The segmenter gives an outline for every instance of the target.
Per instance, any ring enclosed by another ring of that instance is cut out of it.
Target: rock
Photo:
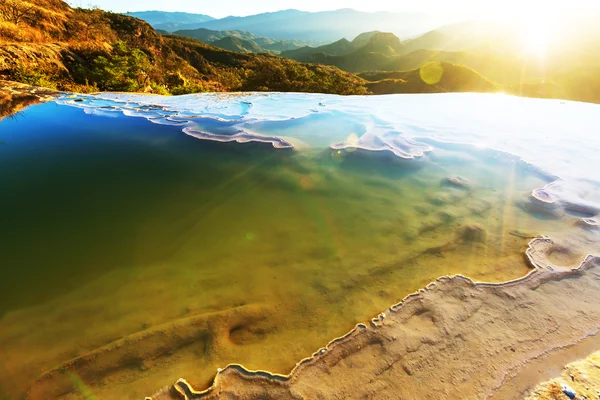
[[[575,399],[576,395],[576,394],[575,390],[568,385],[564,384],[561,387],[564,394],[570,398],[571,399]]]
[[[466,242],[477,242],[484,243],[486,239],[487,235],[486,230],[481,226],[476,224],[472,224],[468,225],[465,225],[459,228],[458,232],[458,236],[459,240]]]
[[[543,189],[536,189],[522,201],[518,202],[517,205],[527,212],[533,214],[541,214],[552,217],[557,218],[561,216],[563,212],[561,207],[556,201],[553,196]]]
[[[554,197],[547,191],[544,189],[534,189],[531,196],[540,202],[544,203],[553,204],[555,201]]]
[[[446,178],[443,182],[443,183],[449,185],[459,188],[466,189],[470,187],[470,183],[466,178],[459,176],[454,176]]]
[[[598,229],[600,225],[597,219],[591,218],[583,218],[578,221],[578,222],[581,227],[588,229]]]

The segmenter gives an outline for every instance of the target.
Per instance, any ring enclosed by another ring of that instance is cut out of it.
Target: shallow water
[[[530,238],[543,234],[578,237],[568,252],[557,254],[557,263],[575,265],[597,246],[579,220],[596,218],[598,197],[597,138],[591,132],[600,126],[599,106],[486,95],[347,97],[308,95],[181,96],[168,98],[104,94],[102,98],[83,96],[31,107],[13,118],[0,121],[0,204],[3,215],[0,233],[0,398],[18,398],[33,385],[30,398],[81,398],[90,392],[100,398],[140,398],[183,376],[200,386],[209,384],[217,368],[233,362],[286,374],[297,361],[440,276],[459,273],[480,281],[502,281],[522,276],[529,270],[522,256]],[[123,347],[142,348],[135,356],[121,357],[116,349],[102,352],[94,364],[65,368],[66,372],[34,384],[35,378],[64,362],[109,345],[122,338],[131,338]],[[159,343],[134,334],[157,329],[165,333]],[[485,118],[495,111],[506,120]],[[176,332],[193,332],[184,341]]]

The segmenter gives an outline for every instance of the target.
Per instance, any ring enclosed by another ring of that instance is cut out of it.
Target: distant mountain
[[[202,28],[221,31],[232,30],[238,30],[253,31],[247,28],[254,28],[258,25],[265,24],[273,24],[280,25],[283,20],[297,18],[303,15],[311,13],[295,10],[283,10],[275,12],[265,13],[242,17],[230,16],[220,19],[215,19],[218,23],[207,24],[212,21],[193,22],[189,23],[185,22],[169,22],[155,25],[154,28],[169,30],[192,30]],[[270,35],[256,32],[264,36]]]
[[[214,46],[237,52],[270,53],[275,55],[279,54],[283,51],[297,49],[307,44],[298,40],[277,41],[266,37],[262,37],[247,31],[235,30],[217,31],[204,28],[190,30],[178,30],[172,34],[193,38]],[[223,40],[227,38],[237,38],[245,43],[230,39]]]
[[[403,61],[405,69],[413,69],[427,61],[449,61],[442,57],[432,56],[431,51],[442,51],[451,47],[459,47],[452,35],[447,35],[435,30],[402,42],[397,36],[390,33],[375,31],[366,32],[359,35],[350,42],[346,38],[330,44],[314,47],[307,46],[291,51],[282,52],[280,56],[303,62],[320,62],[337,65],[356,70],[357,65],[363,65],[367,70],[395,68],[394,61],[388,56],[397,56],[416,52],[412,59],[417,58],[420,53],[423,59],[414,64],[409,61]],[[348,56],[341,58],[335,58],[329,56]],[[359,58],[364,58],[364,60],[355,60]]]
[[[299,61],[323,64],[328,65],[334,65],[350,72],[361,72],[373,70],[390,70],[386,67],[403,53],[404,46],[398,37],[391,33],[375,31],[360,35],[351,42],[341,40],[332,44],[313,48],[306,48],[297,50],[294,52],[282,52],[282,56],[291,58]]]
[[[369,31],[371,32],[366,32],[362,33],[355,37],[352,41],[352,45],[353,45],[355,49],[357,49],[366,45],[373,36],[381,32],[379,31]]]
[[[426,33],[415,38],[406,40],[403,42],[404,46],[404,52],[409,53],[413,51],[420,50],[448,50],[451,46],[452,38],[444,34],[437,30],[433,30]]]
[[[310,62],[314,59],[312,55],[319,53],[334,55],[344,55],[356,49],[354,45],[346,39],[342,39],[338,41],[327,45],[315,47],[307,46],[294,50],[281,52],[281,56],[299,61]]]
[[[335,66],[346,71],[356,73],[371,71],[407,71],[416,69],[432,61],[463,65],[481,73],[485,76],[496,81],[508,84],[516,84],[515,80],[523,78],[523,63],[515,57],[504,56],[481,50],[485,47],[479,46],[480,51],[449,51],[432,49],[454,48],[458,45],[451,34],[444,34],[438,31],[432,31],[404,42],[392,33],[373,31],[358,35],[352,42],[341,40],[328,45],[312,48],[303,48],[290,52],[284,52],[280,55],[299,61]],[[532,66],[528,71],[527,79],[533,79],[538,75]],[[466,37],[461,43],[472,43],[479,38],[468,41]]]
[[[365,68],[369,70],[375,61],[374,58],[382,58],[376,63],[379,64],[388,62],[390,57],[401,54],[404,46],[398,37],[391,33],[387,33],[376,31],[360,34],[351,43],[346,38],[330,44],[317,47],[306,47],[291,51],[283,52],[281,56],[303,62],[321,63],[325,64],[338,65],[343,69],[347,69],[353,71],[361,71]]]
[[[174,34],[188,37],[199,40],[205,43],[212,43],[226,37],[235,37],[244,40],[251,40],[262,39],[262,37],[247,31],[235,30],[228,30],[220,31],[203,28],[197,28],[199,29],[187,30],[178,30],[173,32]],[[263,38],[268,40],[271,43],[275,43],[272,39]]]
[[[367,56],[372,53],[377,53],[392,56],[400,54],[403,50],[403,45],[399,38],[392,33],[376,32],[371,36],[364,46],[355,51],[365,56]]]
[[[147,11],[141,11],[139,12],[128,12],[127,15],[144,20],[153,26],[163,24],[187,24],[202,23],[216,19],[207,15],[182,12]]]
[[[417,34],[439,26],[443,21],[436,17],[415,13],[403,13],[381,12],[370,13],[347,9],[319,12],[307,12],[295,10],[287,10],[242,17],[231,17],[203,22],[186,23],[176,22],[170,22],[154,24],[155,28],[169,31],[180,30],[188,30],[202,28],[221,31],[230,30],[238,30],[249,31],[258,35],[279,40],[297,39],[319,45],[344,38],[351,39],[364,32],[377,30],[391,32],[401,37],[413,36]]]
[[[305,46],[305,42],[297,40],[283,40],[268,44],[262,44],[261,46],[269,50],[274,53],[280,53],[284,51],[289,51],[300,48]],[[255,41],[260,44],[260,39]]]
[[[465,66],[442,62],[430,62],[419,68],[407,71],[380,73],[367,73],[358,75],[371,82],[365,85],[375,94],[412,93],[433,93],[456,92],[496,92],[501,90],[499,85],[482,76],[477,72]]]
[[[229,36],[218,40],[212,43],[212,45],[223,49],[235,52],[244,53],[261,53],[265,51],[253,41],[248,41],[240,39],[236,37]]]

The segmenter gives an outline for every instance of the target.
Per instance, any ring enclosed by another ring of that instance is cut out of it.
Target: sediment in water
[[[64,394],[65,399],[76,395],[75,393],[67,393],[67,391],[72,390],[73,382],[73,377],[77,375],[94,384],[98,384],[101,387],[108,387],[114,384],[117,385],[131,378],[143,377],[147,380],[146,372],[151,368],[154,361],[158,362],[162,359],[170,358],[169,362],[176,363],[179,356],[178,349],[198,345],[201,349],[194,349],[195,355],[202,354],[207,355],[208,359],[213,353],[209,350],[213,343],[218,343],[222,338],[230,340],[225,345],[230,347],[231,353],[236,353],[236,349],[232,344],[236,344],[237,341],[243,342],[244,335],[244,331],[246,327],[245,323],[241,323],[231,324],[228,317],[230,309],[225,306],[226,310],[220,311],[225,317],[207,316],[203,313],[198,316],[187,318],[182,321],[176,321],[173,325],[169,324],[164,325],[160,325],[155,328],[144,328],[141,332],[133,334],[122,339],[117,339],[113,342],[103,347],[99,346],[91,348],[101,348],[98,350],[93,350],[87,353],[82,356],[78,356],[67,362],[62,364],[59,368],[52,368],[49,372],[44,373],[42,377],[30,393],[30,398],[48,398],[51,392],[57,396]],[[462,202],[460,210],[455,210],[440,212],[435,212],[435,209],[425,204],[419,204],[420,209],[423,213],[424,217],[419,225],[414,227],[417,234],[412,237],[416,240],[417,236],[423,235],[425,240],[431,236],[437,236],[436,230],[442,230],[451,231],[452,235],[444,240],[443,236],[431,241],[431,246],[425,246],[423,251],[416,254],[409,254],[404,257],[399,257],[390,262],[379,262],[370,266],[365,274],[359,274],[350,278],[344,277],[335,282],[343,281],[338,290],[337,287],[329,288],[323,286],[321,279],[311,282],[319,294],[327,297],[333,299],[337,296],[347,296],[350,291],[371,291],[380,289],[384,281],[392,281],[402,275],[391,276],[391,274],[404,264],[405,265],[414,260],[422,260],[427,257],[428,264],[440,264],[444,262],[443,257],[448,250],[460,250],[457,252],[471,254],[476,247],[463,248],[457,246],[466,244],[478,246],[482,243],[494,233],[494,229],[487,228],[487,232],[481,229],[481,227],[469,220],[471,217],[476,216],[482,217],[484,213],[488,213],[491,204],[484,199],[480,199],[474,200],[470,195],[472,190],[458,190],[452,186],[443,188],[443,192],[429,196],[432,200],[431,204],[443,205],[450,205],[455,206],[457,202]],[[442,335],[440,339],[435,336],[441,330],[447,329],[450,323],[446,324],[437,323],[434,319],[446,312],[452,313],[457,310],[451,309],[449,312],[442,306],[440,311],[433,306],[425,311],[417,313],[417,317],[425,314],[425,318],[409,318],[400,323],[414,324],[413,328],[420,329],[427,331],[429,336],[416,338],[408,335],[406,341],[412,345],[406,345],[412,350],[406,352],[409,354],[421,354],[419,352],[422,347],[432,346],[438,343],[444,343],[448,347],[454,346],[459,344],[464,340],[459,337],[449,338]],[[295,392],[295,387],[289,386],[288,383],[294,380],[295,374],[288,378],[284,376],[266,373],[259,374],[249,374],[253,378],[263,378],[269,380],[269,382],[283,382],[281,386],[274,386],[270,388],[269,396],[281,398],[287,396],[286,393]],[[474,284],[465,278],[455,277],[447,280],[441,279],[435,284],[444,287],[459,288],[468,287],[463,290],[469,293],[476,292],[485,286]],[[352,145],[345,150],[340,150],[338,155],[352,159],[355,165],[361,157],[365,157],[370,160],[374,158],[383,156],[380,152],[361,149],[357,151],[352,151]],[[402,361],[397,363],[406,374],[426,374],[426,370],[417,364],[425,362],[421,359],[413,360],[407,355],[402,355]],[[568,251],[568,246],[554,246],[549,242],[552,252],[541,252],[542,256],[541,260],[550,258],[573,258],[576,253]],[[305,190],[314,193],[328,193],[321,187],[319,187],[319,183],[327,182],[323,178],[319,181],[318,179],[310,180],[303,176],[300,180],[300,186]],[[255,321],[252,317],[252,313],[247,315],[240,311],[242,313],[240,317],[242,321],[247,321],[249,325],[258,325],[258,328],[252,326],[252,333],[262,332],[262,329],[277,329],[278,321],[274,317],[270,324],[276,327],[264,328],[261,324],[260,318]],[[396,360],[397,356],[400,352],[396,350],[390,357],[387,350],[393,349],[393,345],[386,345],[386,340],[375,338],[376,345],[383,348],[381,354],[374,353],[378,358],[382,358],[386,360]],[[394,321],[389,319],[389,311],[385,313],[385,317],[376,319],[372,322],[373,326],[360,325],[356,331],[351,332],[350,336],[360,333],[365,335],[372,335],[372,333],[362,333],[363,329],[368,332],[377,325],[385,325],[386,321]],[[374,367],[368,363],[364,364],[363,359],[365,354],[361,353],[356,356],[356,361],[347,362],[348,356],[340,357],[336,364],[347,365],[365,364],[365,368]],[[589,208],[582,209],[571,206],[560,205],[560,216],[563,216],[563,211],[576,212],[584,211],[589,212],[595,209]],[[219,329],[204,329],[204,320],[205,317],[213,321],[218,321],[214,324],[220,324],[224,327],[222,331]],[[408,381],[405,385],[405,389],[397,389],[400,390],[406,390],[407,397],[410,397],[411,393],[417,393],[417,388]],[[311,254],[316,258],[329,254],[321,249],[311,250]],[[454,372],[439,370],[443,373],[438,378],[445,379],[454,378]],[[351,397],[352,393],[344,392],[344,396],[340,395],[336,392],[326,393],[330,398],[341,397]],[[387,234],[394,232],[399,225],[403,226],[402,221],[396,221],[396,228],[391,223]],[[329,345],[325,353],[329,352],[329,347],[334,348],[338,342],[345,343],[348,338],[342,338]],[[514,234],[511,230],[510,236],[521,238],[528,238],[531,234],[523,233]],[[458,311],[463,308],[463,298],[459,296],[455,306]],[[388,368],[386,365],[380,366],[385,370],[379,375],[386,375],[386,371],[395,369],[394,364]],[[373,179],[369,181],[369,185],[375,187],[384,183]],[[478,314],[474,311],[471,312],[469,308],[466,313],[471,316],[467,319],[473,319]],[[399,162],[414,162],[412,161],[400,160],[396,153],[386,151],[386,153],[395,154],[394,159]],[[449,273],[448,270],[442,271],[429,275],[428,279],[444,273]],[[377,310],[397,299],[394,298],[373,309]],[[395,388],[390,382],[388,387],[382,391],[384,397],[386,390],[394,390]],[[499,237],[500,244],[506,246],[505,238]],[[383,252],[376,254],[371,254],[372,257],[383,257]],[[458,232],[456,238],[454,235],[456,227],[463,227]],[[493,220],[493,216],[497,220],[497,214],[491,213],[489,221]],[[332,382],[331,390],[337,389],[336,382]],[[440,345],[437,350],[446,351],[446,348]],[[484,354],[485,357],[493,357],[493,353]],[[432,288],[428,287],[423,293],[429,293]],[[280,181],[274,181],[271,185],[279,185]],[[463,367],[460,365],[455,365],[461,372]],[[239,372],[243,374],[244,369],[239,366]],[[249,240],[255,236],[250,235],[245,237]],[[404,335],[409,333],[401,330],[400,334]],[[271,339],[264,341],[264,343],[272,343]],[[405,143],[400,143],[400,148],[404,148]],[[178,288],[178,285],[170,285],[171,288]],[[433,323],[434,327],[430,329],[429,322]],[[467,307],[473,307],[466,302],[464,306]],[[295,188],[296,186],[293,182],[289,186]],[[461,218],[468,218],[459,222],[456,221]],[[273,315],[269,309],[267,309],[268,315]],[[197,326],[197,332],[190,327]],[[377,387],[370,386],[377,393]],[[279,393],[274,391],[276,388],[282,391]],[[366,371],[364,375],[369,376],[370,372]],[[340,158],[335,160],[341,162],[344,160]],[[451,196],[448,192],[457,192]],[[180,329],[186,333],[180,335]],[[338,329],[335,333],[336,335],[342,330]],[[295,170],[294,173],[300,174],[299,170]],[[312,364],[312,357],[307,364]],[[413,286],[410,290],[421,285],[421,283],[417,286]],[[160,372],[153,371],[155,376]],[[350,378],[344,377],[341,382]],[[327,264],[331,264],[331,260],[327,260]],[[326,335],[327,339],[334,335]],[[230,372],[226,372],[223,376],[227,376]],[[361,375],[355,380],[360,381]],[[440,182],[439,177],[434,182]],[[52,387],[55,383],[58,389]],[[445,387],[440,387],[443,393]],[[317,343],[322,343],[322,339],[316,342]],[[179,329],[172,329],[174,325]],[[119,374],[112,373],[119,370]],[[311,396],[315,392],[308,392]],[[518,246],[522,246],[525,242],[524,241]],[[318,387],[314,390],[323,390]],[[478,189],[479,184],[473,188]],[[351,198],[354,196],[346,196],[346,198]],[[356,246],[351,246],[348,248],[356,248]],[[406,232],[409,237],[411,232]],[[477,336],[470,339],[476,340]],[[477,371],[472,371],[473,376]],[[74,376],[69,377],[69,372]],[[463,391],[468,396],[468,391]],[[407,143],[411,146],[415,143]],[[517,265],[514,262],[508,264]],[[432,317],[428,319],[428,315],[432,315]],[[347,345],[341,345],[343,349]],[[254,393],[251,389],[248,393]],[[363,267],[368,264],[362,263]],[[345,325],[343,330],[348,329]],[[369,283],[368,287],[366,284],[367,280]],[[167,382],[172,378],[169,376]],[[543,243],[540,242],[540,249]],[[315,359],[320,358],[319,354]],[[502,279],[507,279],[505,275]],[[351,352],[347,348],[346,352]],[[427,359],[432,358],[427,355]],[[431,395],[435,397],[435,392]],[[137,111],[143,111],[143,108]],[[468,293],[467,297],[472,295]],[[399,379],[404,378],[401,375]],[[390,199],[389,195],[386,200]],[[428,213],[429,217],[425,218]],[[535,257],[534,253],[531,257]],[[551,261],[548,265],[552,265]],[[352,324],[357,320],[353,320]],[[368,383],[365,387],[369,387]],[[100,378],[99,381],[95,378]],[[379,174],[372,174],[376,176]],[[293,360],[298,358],[294,357]]]
[[[334,340],[311,356],[299,362],[289,375],[274,374],[264,371],[250,371],[239,365],[231,365],[217,372],[213,385],[204,391],[197,391],[184,378],[177,381],[171,390],[165,389],[156,394],[152,399],[183,398],[187,400],[225,398],[248,399],[262,398],[270,399],[324,398],[331,399],[388,398],[393,397],[455,399],[491,397],[526,364],[572,346],[598,334],[600,327],[597,317],[600,307],[600,258],[589,255],[578,268],[552,266],[547,257],[556,245],[550,238],[538,238],[531,242],[525,256],[534,268],[526,277],[499,284],[476,283],[464,276],[442,277],[365,324],[360,324],[345,336]],[[511,398],[521,398],[523,393],[513,393]]]

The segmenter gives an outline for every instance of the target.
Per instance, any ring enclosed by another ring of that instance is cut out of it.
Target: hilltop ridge
[[[454,19],[437,17],[420,13],[402,13],[382,11],[374,12],[365,12],[347,8],[337,10],[310,12],[290,9],[245,16],[233,16],[201,22],[171,21],[163,23],[151,22],[155,28],[173,32],[177,30],[190,30],[203,28],[220,31],[227,30],[238,30],[249,31],[261,36],[272,38],[276,40],[298,40],[309,42],[313,45],[319,45],[345,38],[354,37],[364,32],[376,30],[392,32],[397,35],[403,37],[415,35],[445,23],[450,23]]]
[[[189,38],[159,35],[147,22],[130,16],[106,12],[99,9],[73,9],[61,0],[44,0],[28,1],[8,0],[7,5],[32,10],[17,21],[5,18],[0,23],[0,78],[62,90],[86,92],[95,91],[137,91],[164,94],[177,94],[207,91],[278,91],[319,92],[345,94],[363,94],[368,92],[362,79],[333,67],[307,65],[266,55],[240,54],[220,49]]]
[[[303,47],[307,43],[297,40],[277,40],[257,35],[248,31],[236,30],[231,30],[219,31],[203,28],[188,30],[176,30],[172,34],[196,39],[204,43],[208,44],[228,50],[242,52],[279,54],[283,51],[292,50]],[[220,41],[229,37],[239,39],[245,43],[241,46],[236,40]],[[231,42],[238,44],[232,48]],[[164,31],[160,32],[164,34],[171,34]]]

